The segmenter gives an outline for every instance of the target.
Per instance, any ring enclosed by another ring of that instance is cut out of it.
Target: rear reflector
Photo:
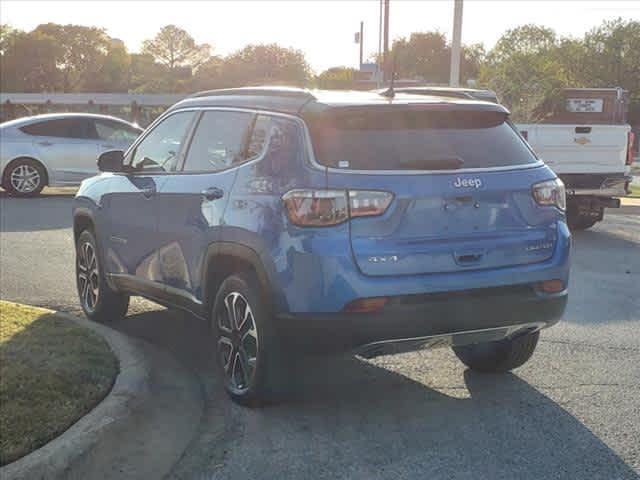
[[[544,281],[538,284],[538,289],[543,292],[551,294],[556,293],[562,292],[565,288],[564,284],[561,280],[556,279]]]
[[[343,311],[353,313],[368,313],[375,312],[381,310],[385,306],[388,301],[388,297],[373,297],[371,298],[364,298],[355,300],[346,305],[343,309]]]

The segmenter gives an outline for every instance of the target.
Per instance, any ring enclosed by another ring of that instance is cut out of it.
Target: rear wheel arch
[[[95,224],[93,219],[91,215],[87,212],[82,211],[82,212],[75,214],[74,217],[73,226],[74,240],[77,241],[81,233],[85,230],[89,230],[95,234]]]
[[[229,242],[222,242],[209,245],[204,261],[202,288],[205,310],[208,314],[213,306],[217,293],[223,281],[231,275],[239,273],[247,273],[254,276],[260,286],[266,305],[273,306],[273,289],[265,267],[257,252],[249,247]]]
[[[8,173],[15,164],[21,161],[28,161],[36,163],[41,168],[44,173],[44,177],[43,182],[44,186],[48,186],[50,177],[49,172],[45,164],[39,160],[33,157],[27,156],[21,156],[15,158],[8,162],[4,169],[2,173],[2,177],[1,182],[4,188],[8,179]]]

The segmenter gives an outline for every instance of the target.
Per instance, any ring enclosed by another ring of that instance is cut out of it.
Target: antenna
[[[397,52],[394,52],[393,56],[392,71],[390,85],[388,89],[380,94],[380,95],[385,97],[392,98],[391,99],[395,97],[395,93],[394,86],[396,75],[396,64]]]

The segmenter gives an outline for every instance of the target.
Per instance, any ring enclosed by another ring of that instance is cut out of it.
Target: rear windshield
[[[308,120],[317,161],[325,166],[348,169],[367,170],[424,170],[516,166],[535,163],[537,159],[507,119],[507,115],[501,112],[483,111],[393,111],[354,111],[325,113],[320,117]]]

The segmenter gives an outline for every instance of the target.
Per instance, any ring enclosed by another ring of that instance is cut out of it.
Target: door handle
[[[105,144],[101,145],[102,147],[103,148],[114,149],[117,147],[114,145]]]
[[[41,141],[37,142],[37,144],[43,146],[52,146],[53,144],[52,142],[44,141]]]
[[[222,198],[224,194],[223,190],[217,187],[209,187],[201,192],[205,199],[210,200],[214,200]]]

